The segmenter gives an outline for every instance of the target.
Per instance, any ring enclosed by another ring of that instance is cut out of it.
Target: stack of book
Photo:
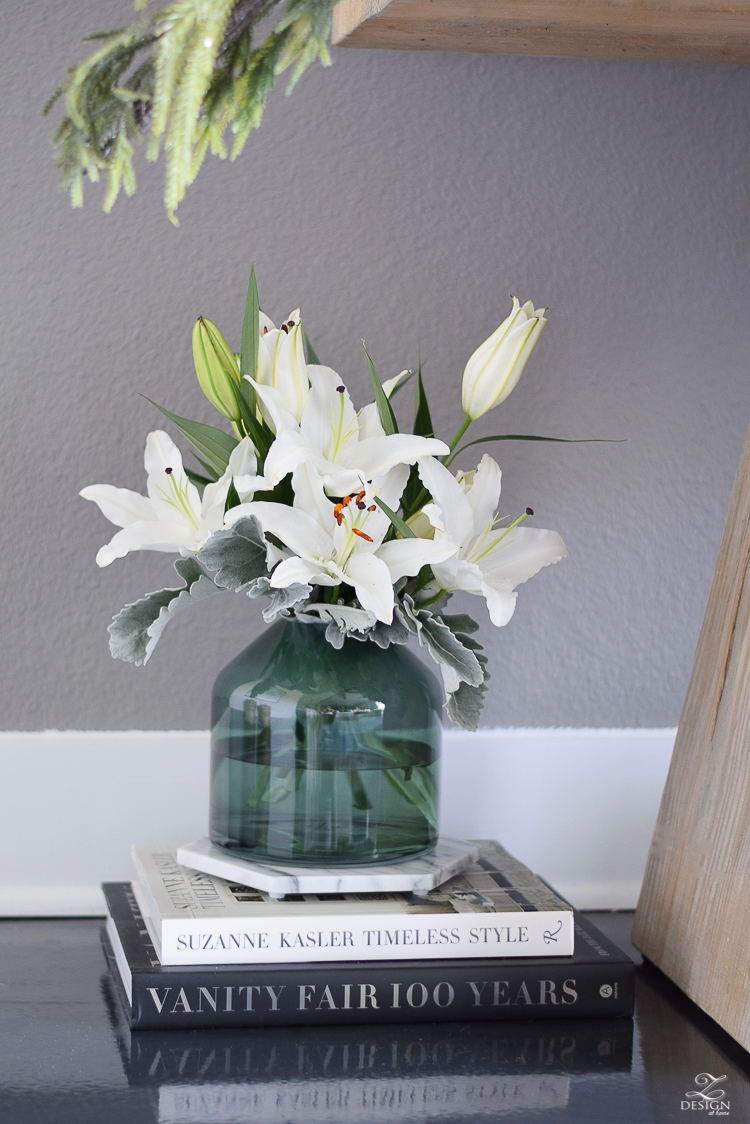
[[[133,848],[138,878],[132,883],[104,883],[109,916],[102,940],[130,1027],[172,1029],[473,1020],[631,1016],[633,1008],[633,962],[540,879],[495,842],[484,841],[475,864],[424,896],[398,893],[288,895],[283,901],[178,864],[173,846]]]

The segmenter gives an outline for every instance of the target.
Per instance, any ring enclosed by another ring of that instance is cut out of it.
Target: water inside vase
[[[437,840],[440,737],[439,688],[433,676],[402,646],[381,650],[373,644],[346,640],[343,649],[334,649],[318,627],[293,623],[274,627],[223,670],[214,687],[212,719],[211,840],[237,854],[263,861],[313,865],[354,865],[393,861],[427,851]]]
[[[225,792],[225,845],[250,857],[260,850],[264,857],[297,864],[344,863],[353,856],[359,865],[367,854],[372,862],[391,861],[415,853],[421,839],[424,851],[433,845],[437,835],[431,822],[433,812],[437,782],[437,762],[413,769],[409,777],[404,770],[282,769],[225,758],[216,767],[212,784]],[[403,795],[410,785],[417,800]],[[221,829],[214,821],[214,832]]]

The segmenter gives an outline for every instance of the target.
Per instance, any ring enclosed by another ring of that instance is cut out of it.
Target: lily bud
[[[463,376],[462,403],[465,414],[473,421],[505,400],[514,388],[530,354],[546,321],[543,315],[546,309],[535,310],[530,300],[522,306],[514,296],[510,314],[495,331],[473,354],[467,362]]]
[[[226,417],[235,422],[239,421],[241,416],[234,390],[239,381],[239,367],[237,359],[219,330],[211,321],[201,316],[194,324],[192,336],[193,357],[198,381],[204,393],[211,403]]]

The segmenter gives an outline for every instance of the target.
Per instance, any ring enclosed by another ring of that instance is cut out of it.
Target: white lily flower
[[[144,460],[148,475],[147,496],[128,490],[106,485],[88,486],[80,492],[81,497],[96,503],[107,518],[122,529],[97,554],[96,563],[103,567],[135,550],[143,549],[164,552],[178,552],[184,555],[196,553],[212,534],[223,526],[225,502],[232,477],[232,458],[236,469],[246,469],[246,479],[251,481],[250,469],[255,470],[255,454],[247,437],[233,451],[228,469],[217,482],[207,485],[202,498],[185,473],[180,452],[165,431],[157,430],[148,434]]]
[[[336,496],[359,490],[365,482],[381,477],[397,465],[411,465],[422,457],[446,455],[449,447],[439,440],[408,434],[385,434],[379,421],[373,415],[372,404],[357,415],[346,388],[335,371],[325,366],[311,365],[307,369],[310,380],[310,394],[299,421],[285,409],[279,393],[272,388],[255,383],[258,394],[273,420],[276,438],[267,455],[264,466],[264,475],[271,488],[302,463],[312,463],[324,479],[326,490]],[[391,389],[404,375],[388,381]]]
[[[390,526],[390,520],[374,502],[376,493],[390,508],[397,508],[409,474],[407,465],[400,465],[391,469],[377,485],[367,485],[356,494],[335,505],[325,493],[323,478],[309,461],[296,466],[293,474],[294,506],[264,501],[246,503],[227,511],[226,523],[230,525],[245,515],[256,515],[265,533],[274,534],[292,554],[275,566],[271,579],[271,587],[285,588],[296,583],[334,587],[344,583],[353,587],[361,606],[386,623],[392,623],[394,606],[393,583],[403,576],[415,576],[424,565],[445,560],[456,551],[455,544],[412,538],[382,542]],[[270,565],[278,555],[270,555]]]
[[[419,462],[419,473],[434,502],[422,508],[435,528],[435,542],[454,543],[458,551],[444,561],[433,563],[432,568],[439,588],[447,592],[461,590],[486,597],[491,622],[497,626],[507,625],[514,612],[517,595],[514,589],[542,569],[568,555],[561,536],[553,531],[512,525],[508,528],[497,524],[496,510],[501,490],[501,474],[498,464],[486,454],[475,471],[456,478],[439,461],[429,458]]]
[[[283,408],[299,422],[309,394],[309,383],[304,354],[300,311],[298,307],[277,330],[269,317],[260,312],[257,381],[262,385],[272,387],[278,391]],[[271,416],[267,416],[266,421],[272,422]]]
[[[517,298],[513,296],[511,313],[488,339],[472,354],[465,367],[462,386],[462,407],[468,418],[475,420],[507,398],[516,385],[528,358],[546,321],[543,315],[546,309],[534,309],[531,300],[521,306]]]

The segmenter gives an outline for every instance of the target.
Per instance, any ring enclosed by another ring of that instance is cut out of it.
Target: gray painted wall
[[[230,594],[171,625],[147,670],[116,663],[108,657],[106,624],[120,606],[171,580],[170,558],[145,552],[98,571],[93,556],[113,528],[76,494],[84,484],[103,482],[141,489],[144,435],[160,421],[141,391],[188,415],[212,419],[191,372],[190,325],[199,312],[213,317],[237,344],[248,265],[255,260],[266,311],[280,317],[300,301],[317,350],[366,399],[363,335],[384,376],[414,362],[419,345],[439,425],[454,432],[461,372],[467,356],[505,314],[510,291],[550,306],[549,324],[518,388],[505,405],[476,425],[477,435],[503,430],[570,436],[627,437],[626,445],[499,446],[507,512],[533,505],[537,524],[561,531],[571,556],[521,589],[516,616],[505,630],[482,628],[493,662],[486,725],[668,726],[678,719],[736,465],[750,414],[747,293],[750,74],[744,68],[438,54],[337,51],[331,71],[309,71],[292,99],[273,98],[264,124],[236,165],[209,163],[180,208],[180,229],[170,227],[161,204],[161,168],[140,164],[138,194],[104,217],[95,187],[78,213],[56,191],[49,136],[38,108],[85,33],[129,19],[128,0],[5,5],[0,39],[2,296],[3,641],[0,656],[3,729],[206,727],[211,680],[223,664],[261,631],[258,607]],[[482,602],[467,597],[465,604],[487,622]]]

